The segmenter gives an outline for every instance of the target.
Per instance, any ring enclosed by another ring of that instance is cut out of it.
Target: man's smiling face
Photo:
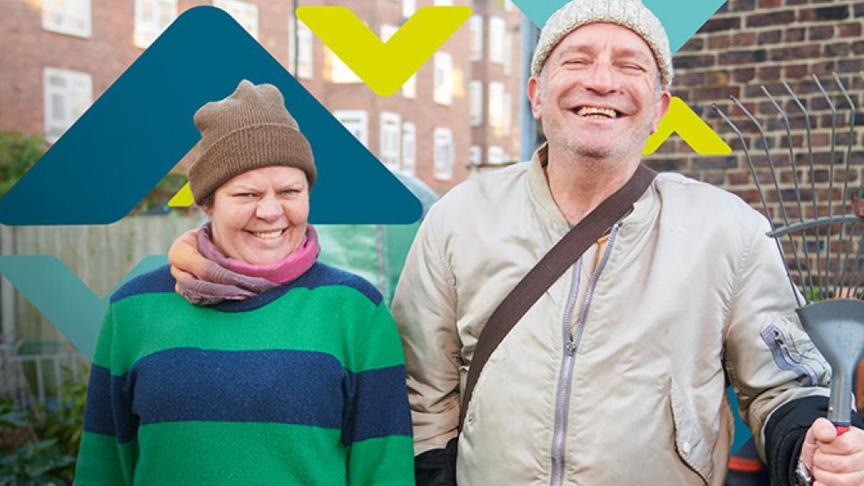
[[[562,39],[549,56],[539,79],[533,77],[529,82],[529,91],[534,117],[542,121],[547,140],[574,155],[602,159],[639,156],[649,135],[653,132],[668,107],[670,95],[659,87],[659,71],[651,50],[641,37],[627,28],[607,23],[593,23],[578,28]]]

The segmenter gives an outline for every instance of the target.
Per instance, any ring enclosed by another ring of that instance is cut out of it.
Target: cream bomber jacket
[[[660,174],[628,215],[614,226],[600,255],[596,244],[544,294],[494,352],[478,380],[458,446],[457,476],[460,486],[514,484],[524,485],[723,484],[732,436],[732,416],[724,396],[727,375],[739,399],[742,416],[756,435],[757,448],[764,454],[762,429],[774,409],[794,398],[826,394],[830,370],[801,328],[794,311],[795,303],[775,242],[767,236],[768,222],[739,198],[720,189],[674,174]],[[532,161],[469,180],[455,188],[432,207],[413,244],[393,301],[393,312],[403,336],[416,454],[445,445],[457,432],[460,394],[481,328],[505,295],[570,228],[551,197],[544,171],[545,147],[539,148]]]

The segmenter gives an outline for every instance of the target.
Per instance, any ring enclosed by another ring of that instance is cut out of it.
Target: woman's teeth
[[[270,239],[277,238],[283,234],[284,230],[274,230],[276,231],[262,232],[252,232],[253,235],[259,238],[266,239]]]

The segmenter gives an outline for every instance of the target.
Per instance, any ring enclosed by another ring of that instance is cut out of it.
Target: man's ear
[[[668,90],[664,90],[659,95],[655,107],[655,116],[652,125],[651,134],[655,133],[660,122],[664,116],[665,116],[669,109],[671,101],[671,95]]]
[[[527,86],[527,94],[531,107],[533,118],[536,120],[540,120],[541,108],[541,103],[540,99],[542,90],[540,86],[540,80],[536,77],[533,76],[529,78]]]

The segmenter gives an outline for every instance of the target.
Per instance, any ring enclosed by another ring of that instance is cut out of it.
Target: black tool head
[[[829,419],[836,423],[848,423],[851,404],[852,377],[864,350],[864,302],[857,300],[844,299],[819,302],[805,306],[797,311],[804,327],[813,342],[832,367],[832,395],[829,407]]]

